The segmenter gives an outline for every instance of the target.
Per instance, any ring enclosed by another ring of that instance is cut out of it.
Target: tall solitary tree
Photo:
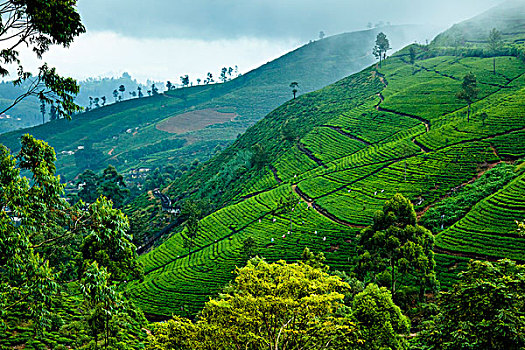
[[[324,39],[325,35],[324,31],[320,31],[319,34],[319,38],[320,40]]]
[[[52,101],[50,108],[50,120],[54,120],[58,119],[58,116],[57,109]]]
[[[125,90],[126,90],[124,85],[120,85],[119,87],[119,91],[121,94],[119,98],[121,101],[124,97],[124,94]]]
[[[118,92],[116,88],[113,92],[113,96],[116,103],[118,98],[119,93]]]
[[[463,100],[468,104],[467,117],[467,122],[469,122],[470,113],[471,105],[477,97],[479,90],[477,87],[477,80],[475,75],[471,72],[464,76],[460,91],[456,95],[457,98]]]
[[[413,44],[409,49],[409,59],[410,63],[412,66],[412,74],[414,74],[414,67],[416,59],[416,50]]]
[[[382,67],[382,60],[386,58],[386,52],[391,49],[389,42],[389,41],[386,36],[383,32],[379,32],[377,36],[375,45],[373,49],[373,53],[376,58],[379,58],[380,67]]]
[[[297,91],[298,93],[298,86],[299,86],[298,82],[297,82],[293,81],[295,82],[290,83],[290,87],[292,90],[294,100],[296,97]]]
[[[434,270],[435,266],[433,249],[434,238],[431,232],[422,226],[417,225],[415,211],[411,202],[400,194],[396,194],[391,200],[387,201],[381,211],[376,212],[371,225],[361,231],[358,247],[359,256],[357,272],[366,279],[371,277],[380,281],[389,280],[391,292],[394,298],[399,286],[405,284],[412,277],[419,281],[420,297],[424,296],[425,288],[434,286],[436,282]]]
[[[496,74],[496,55],[497,53],[501,48],[503,44],[502,35],[500,31],[499,31],[495,28],[493,28],[489,33],[488,39],[489,45],[489,46],[494,55],[493,60],[493,74]]]
[[[226,67],[224,67],[221,69],[221,73],[219,78],[223,83],[227,81],[227,71],[228,71]]]
[[[186,236],[184,241],[184,245],[188,248],[189,259],[191,259],[191,250],[193,246],[194,241],[197,236],[200,224],[199,220],[204,216],[204,212],[205,210],[203,202],[199,201],[189,200],[184,203],[181,212],[181,216],[185,221],[184,226],[186,230]]]
[[[209,84],[214,82],[213,76],[211,72],[208,72],[207,75],[206,84]]]
[[[171,91],[173,87],[172,83],[169,81],[167,81],[166,85],[167,91]]]
[[[40,109],[40,111],[42,115],[42,124],[46,123],[45,122],[46,106],[46,102],[43,100],[41,100]]]
[[[190,86],[189,85],[189,76],[187,75],[183,75],[185,76],[181,76],[180,79],[183,86],[184,87]]]

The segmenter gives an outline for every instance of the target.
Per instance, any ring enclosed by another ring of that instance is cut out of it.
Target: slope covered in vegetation
[[[375,65],[325,88],[284,104],[251,128],[229,148],[163,191],[174,197],[203,197],[222,207],[201,221],[191,250],[184,243],[188,230],[183,228],[174,229],[170,238],[157,248],[139,258],[145,264],[145,281],[129,283],[128,292],[147,313],[158,315],[193,313],[199,310],[205,301],[231,279],[230,270],[246,262],[247,242],[256,241],[254,251],[271,261],[297,259],[306,245],[315,251],[324,251],[329,265],[345,271],[354,261],[357,236],[387,199],[399,192],[411,199],[420,215],[499,163],[513,163],[525,156],[523,137],[525,129],[525,66],[522,42],[512,40],[505,43],[501,51],[492,52],[485,43],[457,48],[442,45],[437,41],[427,46],[413,45],[398,52],[380,65]],[[498,193],[477,205],[466,217],[437,237],[437,274],[446,286],[471,255],[520,258],[524,242],[512,233],[512,225],[523,213],[523,182],[520,176]],[[155,199],[143,196],[130,207],[138,234],[159,230],[175,219],[159,212]],[[469,72],[477,78],[477,95],[470,106],[457,96]],[[494,216],[505,210],[506,220],[498,222],[487,216],[481,226],[489,226],[487,230],[475,229],[476,209],[490,206]],[[519,37],[525,38],[525,8],[506,5],[495,12],[499,17],[502,11],[522,11]],[[146,223],[156,218],[159,228],[148,229]],[[466,238],[462,233],[471,230],[480,234]],[[481,243],[494,238],[494,243]],[[495,57],[497,71],[493,71]]]
[[[372,62],[371,47],[378,29],[342,34],[307,44],[242,76],[222,84],[203,85],[174,90],[155,96],[123,101],[74,116],[72,121],[56,120],[37,127],[15,131],[0,136],[0,142],[14,151],[18,150],[20,136],[26,132],[44,140],[54,147],[58,155],[58,171],[68,182],[85,169],[89,168],[97,172],[112,163],[120,172],[129,172],[134,169],[144,168],[152,170],[170,164],[178,168],[195,160],[207,160],[218,148],[223,148],[234,140],[241,133],[279,105],[292,97],[290,82],[298,81],[300,94],[318,89],[341,78],[364,68]],[[187,112],[199,112],[208,110],[225,114],[236,113],[234,117],[217,120],[202,113],[197,113],[197,125],[202,125],[196,130],[180,130],[176,132],[168,132],[156,126],[169,118],[180,119],[183,126],[193,123],[192,119],[184,118]],[[415,39],[425,40],[427,30],[416,26],[394,26],[381,29],[392,36],[393,45],[399,47]]]

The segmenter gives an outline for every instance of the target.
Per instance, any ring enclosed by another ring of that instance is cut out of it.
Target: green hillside
[[[19,138],[24,133],[29,133],[48,142],[58,152],[58,172],[67,180],[71,180],[86,167],[97,171],[112,163],[120,172],[129,172],[133,169],[143,168],[150,169],[171,164],[177,167],[191,163],[194,159],[207,160],[218,146],[224,148],[249,127],[292,96],[289,84],[293,81],[299,82],[299,94],[315,90],[362,69],[374,61],[370,51],[379,28],[330,37],[307,44],[240,77],[222,84],[203,85],[171,91],[157,96],[128,100],[75,116],[71,122],[63,120],[53,121],[40,126],[0,135],[0,142],[16,151],[19,147]],[[429,36],[425,28],[416,26],[394,26],[382,28],[390,37],[393,46],[399,47],[416,39],[423,40]],[[174,129],[162,129],[158,124],[170,118],[171,124],[176,124]],[[85,151],[78,153],[79,147],[84,147]]]
[[[525,75],[524,48],[519,40],[507,41],[501,52],[492,53],[485,42],[456,49],[438,40],[427,46],[413,45],[416,55],[415,64],[410,63],[410,46],[386,59],[382,67],[375,65],[324,88],[285,103],[247,131],[226,150],[163,190],[173,198],[182,196],[209,198],[221,208],[202,220],[190,255],[183,244],[186,231],[176,227],[163,245],[140,257],[146,271],[145,282],[132,281],[128,286],[128,293],[149,315],[194,314],[210,296],[218,292],[231,278],[234,267],[244,264],[243,244],[249,236],[256,241],[256,252],[271,261],[280,259],[295,260],[306,246],[315,251],[325,251],[328,264],[336,269],[348,270],[355,257],[356,237],[361,229],[372,222],[373,214],[398,191],[411,199],[420,215],[500,163],[509,163],[513,168],[525,155]],[[475,205],[465,217],[437,237],[437,272],[445,288],[471,257],[512,258],[521,259],[525,241],[516,237],[514,220],[522,220],[525,212],[522,174],[492,196]],[[173,218],[161,213],[156,198],[141,196],[127,209],[133,216],[136,232],[142,235],[149,235],[166,227]],[[467,102],[456,98],[464,76],[471,72],[477,77],[478,95],[471,107],[472,112],[467,123]],[[513,28],[524,28],[525,8],[507,4],[478,18],[511,11],[522,23],[511,22]],[[261,148],[267,161],[263,167],[250,163],[251,158]],[[525,39],[525,29],[512,35]],[[497,71],[492,73],[495,54]],[[487,38],[490,26],[484,29]]]

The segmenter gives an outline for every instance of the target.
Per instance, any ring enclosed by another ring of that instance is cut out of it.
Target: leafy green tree
[[[158,94],[158,89],[155,84],[152,84],[151,87],[151,91],[152,95],[158,95],[159,93]]]
[[[257,244],[255,240],[252,236],[248,236],[243,242],[242,251],[244,258],[248,260],[256,256],[257,250]]]
[[[230,286],[226,287],[219,299],[214,299],[207,302],[197,323],[193,324],[179,318],[157,326],[149,349],[325,349],[356,349],[359,342],[357,327],[351,319],[337,312],[344,306],[344,295],[350,287],[339,278],[305,264],[288,264],[283,261],[271,264],[259,259],[248,262],[247,266],[236,271],[237,276]]]
[[[467,117],[467,122],[469,122],[471,107],[471,105],[477,97],[479,90],[477,87],[477,80],[475,75],[471,72],[464,76],[460,91],[456,95],[457,98],[463,100],[468,104]]]
[[[287,141],[294,142],[298,140],[299,136],[297,128],[294,124],[293,122],[288,119],[284,123],[280,128],[281,134],[282,139]]]
[[[119,94],[116,88],[113,92],[114,101],[117,102],[117,101]]]
[[[225,67],[224,67],[221,69],[221,73],[219,78],[223,83],[227,81],[227,73],[228,69]]]
[[[96,108],[99,108],[100,106],[99,101],[100,103],[100,99],[99,97],[95,97],[94,99],[94,103]]]
[[[132,242],[132,237],[128,234],[129,228],[129,222],[126,216],[122,212],[117,209],[112,208],[111,202],[104,197],[99,197],[88,209],[90,219],[88,223],[89,230],[87,235],[84,239],[80,248],[82,260],[80,260],[82,264],[80,272],[82,273],[88,270],[90,264],[96,261],[98,265],[106,268],[111,275],[111,280],[118,281],[128,280],[134,278],[141,278],[142,274],[142,267],[136,260],[136,248]]]
[[[421,340],[429,349],[442,350],[456,350],[467,349],[471,350],[494,349],[523,349],[525,345],[525,266],[516,264],[509,260],[500,260],[499,262],[473,261],[469,263],[467,271],[461,273],[459,282],[447,292],[442,292],[439,298],[440,314],[428,325],[428,329],[421,333]]]
[[[408,318],[402,314],[401,309],[393,302],[391,293],[384,287],[379,288],[376,284],[369,284],[364,291],[356,295],[352,303],[352,316],[356,321],[361,332],[360,334],[364,340],[364,344],[359,348],[372,350],[379,349],[408,349],[408,344],[406,338],[410,329],[410,322]]]
[[[305,247],[301,255],[301,257],[300,261],[315,268],[317,268],[323,270],[328,270],[328,266],[324,264],[326,259],[323,252],[319,252],[317,255],[313,252],[307,247]]]
[[[173,86],[171,82],[169,81],[167,81],[166,85],[167,91],[171,91],[173,88]]]
[[[289,84],[291,85],[289,85],[292,90],[294,100],[296,97],[296,95],[298,91],[298,86],[299,86],[298,82],[294,82],[296,81],[293,82]]]
[[[269,159],[269,155],[264,148],[264,146],[259,143],[258,143],[253,146],[252,145],[252,150],[251,163],[257,168],[261,168],[268,164]]]
[[[417,54],[416,55],[416,50],[413,44],[409,49],[409,59],[410,63],[412,66],[412,73],[413,75],[415,70],[414,67],[415,63]]]
[[[185,233],[184,242],[185,247],[188,248],[189,259],[191,259],[191,250],[193,246],[193,242],[197,236],[198,230],[199,230],[200,220],[206,213],[207,205],[204,201],[190,200],[186,200],[182,206],[181,211],[181,219],[184,220]]]
[[[38,74],[34,75],[25,71],[19,55],[19,49],[21,45],[28,48],[36,54],[37,58],[41,59],[43,54],[48,51],[51,45],[59,45],[67,47],[72,43],[75,37],[86,31],[76,8],[76,0],[64,1],[30,0],[5,0],[0,7],[0,41],[5,42],[9,39],[9,44],[0,51],[0,77],[9,76],[8,65],[16,65],[18,78],[13,83],[20,86],[24,81],[29,81],[28,90],[19,96],[7,107],[0,111],[1,115],[29,96],[35,96],[47,103],[55,102],[59,115],[69,118],[72,113],[81,110],[79,106],[74,103],[74,97],[79,91],[79,87],[74,79],[61,77],[56,72],[55,68],[50,68],[45,64],[38,68]]]
[[[120,85],[118,90],[120,93],[119,99],[120,101],[124,98],[124,94],[125,90],[126,90],[124,85]]]
[[[107,349],[109,338],[109,323],[120,306],[122,302],[121,298],[110,281],[110,275],[105,267],[100,267],[96,261],[92,261],[86,265],[86,269],[80,282],[80,289],[84,298],[83,306],[85,317],[85,321],[88,325],[95,342],[95,348],[97,350],[99,334],[103,334],[105,346]]]
[[[213,76],[211,72],[208,72],[207,74],[207,78],[205,80],[205,84],[209,84],[214,82]]]
[[[46,106],[46,102],[43,100],[41,100],[40,107],[40,111],[42,115],[42,124],[46,123],[45,122]]]
[[[386,57],[386,52],[391,49],[389,41],[386,35],[382,32],[381,32],[377,34],[375,45],[373,49],[373,55],[377,58],[379,58],[380,67],[382,67],[382,60],[387,58]]]
[[[120,208],[124,203],[129,195],[129,190],[127,189],[122,175],[117,172],[116,168],[110,165],[105,169],[104,169],[103,173],[99,180],[97,191],[99,195],[104,196],[113,201],[116,208]]]
[[[494,55],[496,55],[503,45],[502,35],[500,31],[499,31],[495,28],[493,28],[489,33],[488,40],[490,49],[491,49]],[[493,60],[493,74],[496,74],[496,57],[494,57]]]
[[[434,287],[436,283],[434,270],[435,266],[433,249],[434,238],[431,232],[422,226],[417,225],[415,212],[412,203],[400,194],[396,194],[392,199],[386,202],[382,210],[375,213],[373,220],[373,224],[362,230],[359,238],[358,249],[359,254],[357,272],[366,279],[370,279],[370,274],[377,274],[371,277],[377,280],[387,280],[394,299],[399,286],[408,283],[409,276],[418,281],[418,286],[420,293],[420,298],[424,296],[425,288]]]
[[[200,85],[201,81],[201,79],[199,78],[196,79],[197,85]]]
[[[80,199],[86,203],[92,203],[96,200],[98,195],[97,190],[97,186],[99,181],[99,177],[90,169],[86,169],[79,177],[77,183],[77,187],[80,188],[78,195]]]
[[[137,88],[138,94],[138,98],[142,98],[143,96],[142,89],[139,85]]]
[[[4,320],[9,314],[16,313],[18,319],[31,320],[36,329],[41,331],[50,325],[53,313],[53,303],[58,293],[64,291],[65,282],[79,275],[74,262],[80,252],[81,240],[85,237],[82,245],[87,258],[98,261],[111,270],[116,271],[113,278],[117,279],[125,275],[140,276],[140,267],[136,269],[135,251],[127,234],[128,220],[120,211],[113,209],[107,200],[101,199],[87,208],[82,202],[72,206],[63,198],[64,188],[55,172],[56,157],[54,151],[48,144],[25,134],[21,141],[21,149],[15,159],[6,148],[0,145],[0,272],[0,321]],[[22,170],[26,176],[21,176]]]
[[[184,86],[182,87],[187,87],[189,84],[189,76],[187,75],[185,75],[180,77],[181,83]]]
[[[324,39],[325,35],[324,31],[320,31],[319,34],[319,38],[320,40]]]
[[[107,98],[105,97],[107,96],[102,96],[101,98],[102,102],[102,106],[105,106]]]

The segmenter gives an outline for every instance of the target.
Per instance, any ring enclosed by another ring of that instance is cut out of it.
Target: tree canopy
[[[205,306],[195,323],[178,316],[165,323],[155,325],[153,335],[150,339],[149,349],[273,349],[374,349],[383,348],[406,349],[406,340],[401,336],[409,330],[409,321],[393,303],[388,289],[370,285],[351,300],[347,297],[352,294],[352,287],[337,276],[331,275],[325,270],[302,262],[291,264],[281,261],[270,264],[259,258],[254,258],[248,262],[247,266],[236,270],[236,278],[217,299],[211,299]],[[304,251],[310,257],[310,251]]]
[[[74,96],[80,91],[76,81],[71,78],[64,78],[58,75],[55,69],[43,63],[35,76],[25,70],[19,56],[19,46],[25,46],[34,52],[40,60],[51,45],[61,45],[67,48],[79,34],[86,32],[76,8],[76,0],[62,1],[34,0],[7,0],[0,5],[0,41],[8,41],[9,45],[0,51],[0,76],[4,77],[9,75],[8,65],[14,64],[18,66],[15,85],[20,85],[25,81],[29,81],[27,91],[15,99],[11,105],[0,111],[0,115],[10,109],[28,96],[35,96],[49,104],[55,103],[57,115],[69,118],[70,114],[81,109],[74,102]]]
[[[373,220],[373,224],[362,230],[360,235],[358,249],[359,255],[357,272],[366,279],[372,279],[379,282],[388,284],[393,295],[395,296],[399,285],[407,284],[408,278],[412,277],[417,278],[421,294],[424,293],[425,287],[433,287],[436,282],[434,270],[435,265],[433,249],[434,238],[431,232],[422,226],[417,225],[417,217],[412,203],[400,194],[396,194],[392,199],[386,202],[382,210],[375,213]]]
[[[470,261],[467,271],[461,273],[459,282],[449,291],[443,292],[439,298],[440,314],[428,325],[428,329],[422,334],[423,341],[432,349],[440,350],[465,349],[479,350],[484,349],[523,349],[525,345],[525,266],[516,264],[509,260],[502,260],[495,263],[484,261]]]

